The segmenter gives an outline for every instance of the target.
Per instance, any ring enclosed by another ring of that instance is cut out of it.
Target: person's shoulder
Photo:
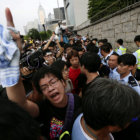
[[[128,78],[128,82],[130,86],[131,84],[131,87],[135,87],[138,86],[138,82],[137,81],[133,76],[129,76]]]
[[[48,109],[48,106],[49,108],[50,103],[47,99],[43,99],[45,100],[42,100],[38,102],[37,101],[37,105],[38,105],[40,110],[45,109],[46,105]]]
[[[81,107],[82,102],[81,97],[77,96],[79,95],[73,94],[74,98],[74,121],[76,119],[78,115],[82,112]]]
[[[80,98],[77,94],[73,94],[74,98],[75,105],[76,104],[80,104],[81,106],[81,96]]]

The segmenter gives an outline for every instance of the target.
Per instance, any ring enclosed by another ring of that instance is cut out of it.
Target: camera
[[[32,70],[37,69],[41,67],[43,62],[43,50],[41,49],[37,50],[37,51],[33,53],[32,52],[29,56],[27,52],[24,54],[23,55],[23,56],[20,60],[20,66],[22,67],[26,67],[30,70]]]

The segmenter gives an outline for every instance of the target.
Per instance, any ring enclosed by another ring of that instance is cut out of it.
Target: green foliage
[[[27,34],[25,37],[24,35],[24,40],[28,40],[29,38],[29,36]]]
[[[107,7],[111,4],[117,0],[89,0],[89,4],[88,17],[91,18],[92,17],[99,12]]]
[[[24,38],[26,40],[27,40],[31,37],[33,40],[43,40],[43,41],[48,39],[48,37],[49,39],[52,34],[52,31],[48,30],[47,29],[47,33],[46,31],[38,32],[38,30],[33,28],[34,29],[30,29],[28,33]]]
[[[89,8],[88,11],[88,17],[91,21],[95,21],[106,16],[111,14],[117,11],[130,5],[135,3],[135,1],[131,0],[126,0],[128,1],[124,0],[125,1],[119,0],[89,0],[88,7]],[[94,19],[92,18],[93,16],[94,18]],[[112,7],[109,7],[110,6]],[[107,8],[108,7],[110,8]],[[105,9],[107,10],[104,10]],[[95,16],[96,15],[98,16]]]
[[[32,28],[34,29],[30,29],[28,33],[28,36],[35,40],[40,40],[40,35],[38,31],[39,30]]]

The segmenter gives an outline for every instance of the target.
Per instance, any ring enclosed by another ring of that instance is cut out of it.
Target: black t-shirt
[[[100,78],[100,76],[95,77],[91,82],[90,82],[83,87],[82,92],[82,96],[86,95],[85,94],[85,92],[91,84],[92,83],[98,78]]]
[[[58,139],[62,132],[62,130],[64,123],[67,107],[67,106],[63,108],[57,108],[52,105],[48,100],[44,100],[39,103],[38,104],[40,112],[40,114],[38,118],[37,119],[39,122],[41,126],[41,131],[43,136],[44,136],[48,139],[53,140],[55,139],[56,140]],[[75,95],[74,96],[74,114],[73,119],[71,125],[73,124],[75,117],[77,117],[77,115],[80,115],[76,113],[78,112],[80,107],[81,107],[81,100],[79,96]]]

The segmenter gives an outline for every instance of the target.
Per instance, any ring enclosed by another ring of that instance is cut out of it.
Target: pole
[[[58,8],[59,19],[60,21],[60,11],[59,4],[59,0],[57,0]]]

